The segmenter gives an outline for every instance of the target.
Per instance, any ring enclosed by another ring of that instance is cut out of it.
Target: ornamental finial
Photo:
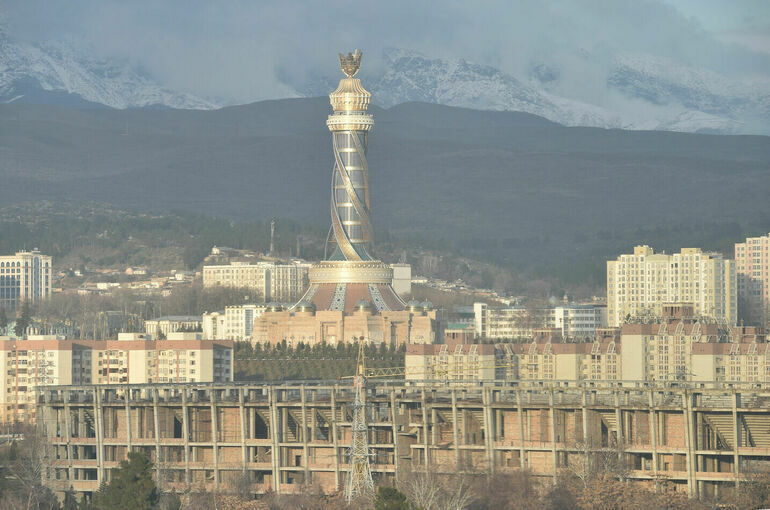
[[[362,53],[358,48],[352,53],[349,52],[346,56],[339,52],[340,65],[342,70],[348,78],[354,77],[360,69]]]

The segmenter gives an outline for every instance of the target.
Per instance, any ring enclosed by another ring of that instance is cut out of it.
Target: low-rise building
[[[410,264],[404,263],[395,263],[390,265],[393,270],[393,279],[392,286],[394,291],[401,296],[406,296],[411,294],[412,273]]]
[[[368,301],[362,300],[348,310],[316,310],[312,303],[302,302],[290,309],[284,309],[279,303],[271,303],[263,314],[255,319],[252,337],[252,343],[276,345],[285,341],[288,345],[325,343],[332,344],[357,341],[362,337],[372,343],[398,346],[413,343],[429,344],[435,343],[440,330],[437,312],[429,303],[412,303],[404,310],[378,310]]]
[[[144,324],[145,326],[145,332],[151,335],[155,338],[162,337],[179,331],[188,332],[202,331],[202,320],[200,316],[165,316],[156,319],[146,320]]]

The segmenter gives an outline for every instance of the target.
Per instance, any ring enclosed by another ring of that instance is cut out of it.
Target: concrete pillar
[[[398,477],[399,471],[399,440],[397,420],[397,406],[395,398],[395,392],[391,387],[390,392],[391,420],[392,420],[393,449],[394,453],[394,467],[396,478]]]
[[[423,418],[423,436],[424,458],[424,468],[427,473],[430,463],[429,443],[428,434],[429,436],[428,427],[428,414],[429,410],[427,406],[426,394],[424,389],[421,390],[422,416]]]
[[[695,476],[694,465],[696,461],[693,450],[692,412],[691,403],[691,395],[688,390],[684,390],[682,397],[684,401],[683,411],[685,420],[685,431],[686,459],[688,478],[688,492],[691,497],[698,497],[697,488],[695,481]]]
[[[658,487],[658,442],[657,419],[657,414],[654,396],[651,389],[648,394],[650,437],[651,437],[652,455],[652,466],[653,476],[655,479],[655,486]]]
[[[160,433],[159,422],[159,397],[157,389],[152,389],[153,408],[154,428],[154,432],[156,455],[155,463],[156,473],[156,479],[159,486],[161,483],[161,475],[160,471],[161,459]]]
[[[73,453],[73,447],[71,441],[72,422],[70,402],[70,390],[63,390],[65,422],[65,435],[68,464],[68,476],[71,485],[74,480]]]
[[[219,486],[218,439],[218,410],[216,402],[216,390],[212,388],[209,393],[210,397],[210,403],[212,431],[213,455],[214,486],[216,490]]]
[[[281,463],[280,458],[281,453],[280,448],[280,428],[277,405],[277,390],[270,386],[269,391],[270,417],[271,425],[270,429],[272,442],[272,452],[271,456],[272,462],[273,489],[276,493],[280,493],[280,467]]]
[[[338,438],[337,421],[337,405],[336,400],[337,386],[334,386],[331,393],[331,429],[333,442],[335,485],[339,490],[340,484],[340,471]]]
[[[482,391],[482,398],[484,422],[485,442],[487,462],[489,471],[493,473],[495,468],[494,461],[493,441],[494,439],[494,425],[492,421],[491,402],[491,392],[489,388],[484,388]]]
[[[455,466],[458,471],[460,468],[460,461],[459,438],[458,413],[457,402],[456,390],[452,388],[451,393],[452,410],[453,424],[453,436],[455,456]]]
[[[247,425],[245,405],[245,397],[243,388],[238,388],[239,402],[240,428],[240,434],[242,454],[243,471],[246,472],[248,460],[248,450],[246,444],[246,439],[248,435],[247,430]]]
[[[126,451],[128,455],[132,450],[132,424],[130,407],[131,395],[131,390],[125,392],[125,405],[126,427]]]
[[[190,462],[190,450],[189,441],[190,437],[189,416],[189,405],[187,397],[188,393],[187,389],[185,387],[182,391],[182,405],[183,419],[182,423],[183,431],[184,452],[185,474],[185,485],[186,489],[189,489],[191,483]]]
[[[302,385],[300,390],[301,398],[301,413],[302,431],[303,453],[305,483],[310,484],[310,473],[309,466],[310,462],[309,455],[308,438],[307,429],[308,431],[306,413],[307,409],[306,396],[306,390],[304,385]]]
[[[590,441],[588,427],[588,398],[587,393],[584,388],[582,395],[582,400],[581,404],[582,408],[582,427],[583,429],[582,436],[584,455],[584,462],[587,467],[589,464],[589,453]]]
[[[620,408],[620,401],[619,390],[613,390],[615,411],[617,427],[617,440],[618,458],[623,462],[624,438],[624,429],[623,414]]]
[[[101,391],[95,387],[93,389],[93,401],[94,423],[96,442],[97,478],[99,485],[105,482],[104,459],[104,428],[102,412]]]
[[[525,433],[523,413],[523,408],[520,390],[516,390],[516,396],[518,417],[520,437],[520,461],[522,470],[527,468],[526,454],[525,439]]]
[[[739,417],[737,409],[740,405],[740,397],[738,391],[733,391],[732,406],[732,417],[734,442],[733,449],[733,471],[735,479],[735,487],[739,486],[740,482],[740,465],[739,447],[741,443],[741,428],[739,425]]]
[[[551,444],[553,468],[553,483],[556,484],[558,476],[558,458],[556,442],[556,420],[554,396],[553,390],[549,390],[549,408],[551,431]]]

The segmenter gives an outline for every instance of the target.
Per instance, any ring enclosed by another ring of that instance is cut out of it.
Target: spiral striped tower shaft
[[[354,54],[340,55],[341,66],[347,77],[342,79],[338,87],[330,96],[330,102],[335,112],[327,119],[327,125],[332,133],[334,160],[331,195],[331,218],[332,222],[328,241],[337,246],[328,260],[371,261],[369,246],[375,237],[370,218],[370,201],[366,153],[369,131],[374,124],[372,116],[366,112],[371,100],[371,94],[363,88],[359,79],[354,77],[360,66],[361,52],[357,50]]]

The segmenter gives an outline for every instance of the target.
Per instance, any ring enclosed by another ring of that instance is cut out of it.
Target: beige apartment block
[[[233,365],[232,342],[203,340],[200,334],[188,333],[171,333],[168,340],[160,341],[147,340],[145,334],[120,334],[119,340],[64,340],[51,336],[41,336],[35,339],[23,340],[0,339],[0,362],[3,368],[3,383],[0,389],[0,423],[34,419],[35,393],[39,387],[53,385],[130,384],[193,382],[227,382],[233,379]]]
[[[208,265],[203,267],[203,287],[212,287],[216,286],[253,289],[266,301],[293,302],[301,297],[308,285],[308,272],[310,264],[298,261],[285,264],[279,264],[272,262],[259,262],[255,263],[233,262],[228,265]]]
[[[545,328],[535,330],[532,338],[529,342],[488,344],[467,344],[451,343],[440,345],[407,345],[405,364],[407,380],[420,380],[424,379],[462,381],[472,380],[485,381],[499,380],[518,381],[578,381],[582,380],[613,381],[622,379],[622,369],[619,330],[611,328],[600,329],[591,341],[570,342],[563,339],[558,329]]]
[[[467,344],[457,343],[453,345],[441,344],[410,344],[406,345],[405,366],[405,379],[410,380],[430,380],[477,381],[492,380],[505,375],[503,370],[496,370],[497,360],[495,345],[489,344]]]
[[[741,308],[742,318],[751,324],[757,324],[766,327],[770,324],[770,234],[759,237],[747,238],[745,242],[735,244],[735,255],[738,289],[738,297],[741,301]]]
[[[19,251],[15,255],[5,256],[0,256],[0,308],[13,311],[25,301],[33,302],[50,297],[52,281],[52,258],[37,251]]]
[[[616,260],[607,262],[607,301],[609,326],[618,327],[634,317],[642,315],[661,316],[663,304],[678,303],[692,304],[696,314],[729,324],[735,324],[737,319],[737,281],[734,261],[725,259],[719,254],[702,252],[699,248],[685,248],[675,254],[656,253],[648,246],[636,246],[633,254],[621,254]]]

